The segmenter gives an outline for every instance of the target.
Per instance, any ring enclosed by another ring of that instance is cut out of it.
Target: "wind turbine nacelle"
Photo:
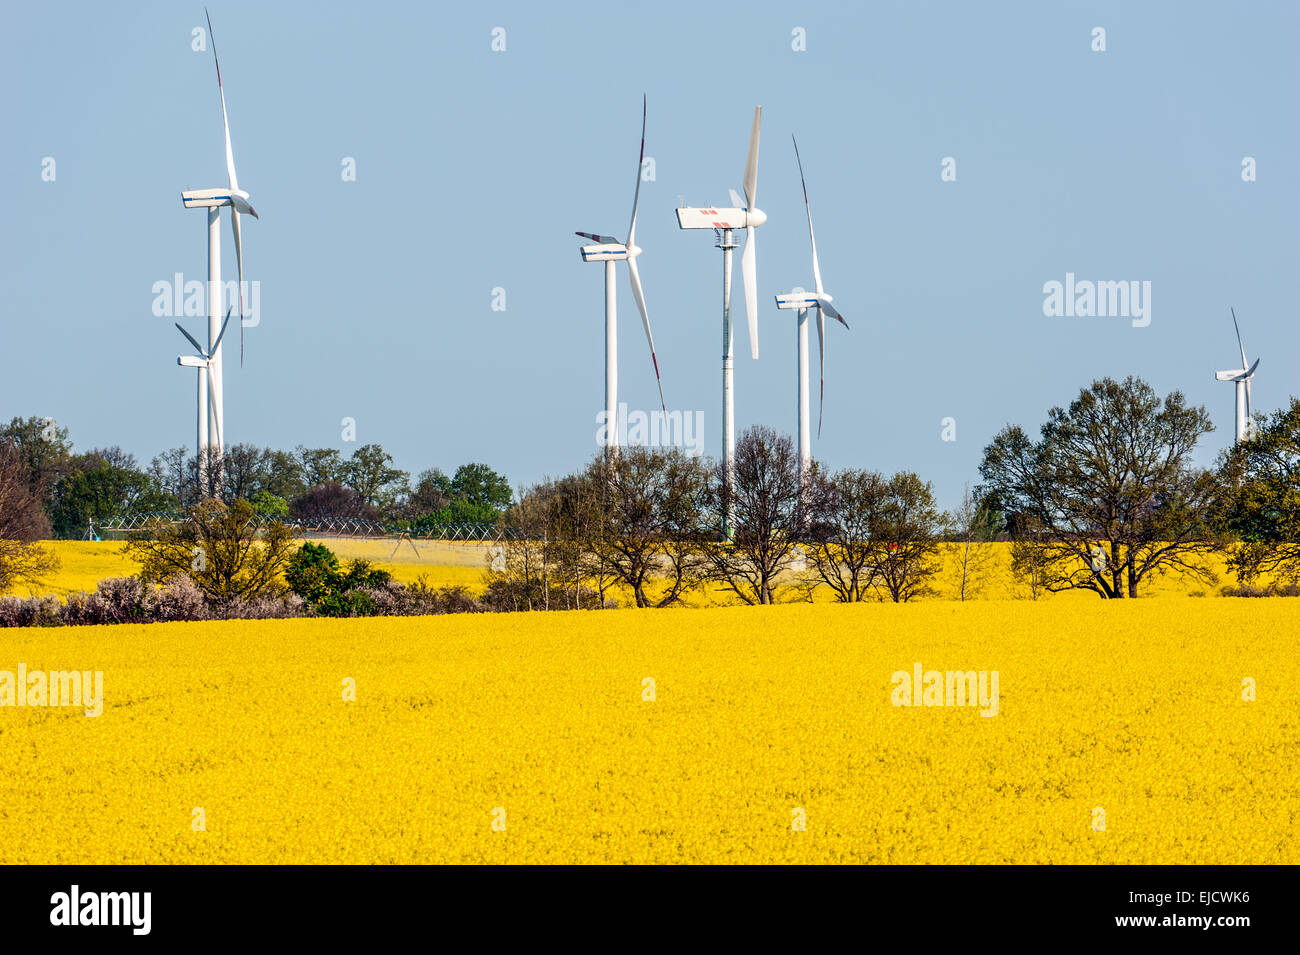
[[[185,208],[210,208],[231,205],[231,190],[227,188],[215,188],[213,189],[187,190],[182,192],[182,197]]]
[[[779,294],[775,296],[776,304],[779,309],[788,309],[805,310],[817,307],[821,301],[831,302],[832,298],[829,294],[812,292],[797,292]]]
[[[767,216],[760,209],[748,210],[741,208],[712,208],[678,207],[676,211],[680,229],[727,229],[736,230],[752,226],[759,226],[766,222]]]
[[[186,367],[203,368],[207,366],[207,361],[196,356],[178,356],[178,365]]]
[[[626,245],[619,243],[600,243],[582,246],[580,252],[583,260],[587,262],[600,261],[621,261],[629,259],[629,252]]]

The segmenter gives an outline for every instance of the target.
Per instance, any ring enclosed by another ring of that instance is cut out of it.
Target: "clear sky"
[[[211,0],[240,181],[262,218],[244,223],[245,278],[261,282],[260,325],[247,330],[247,365],[226,348],[226,442],[340,447],[342,417],[355,417],[358,443],[379,442],[409,471],[482,459],[521,483],[575,469],[595,451],[595,415],[603,406],[603,276],[580,259],[574,229],[626,236],[644,91],[655,179],[643,183],[637,242],[669,408],[703,411],[705,451],[719,454],[721,257],[709,232],[679,231],[674,206],[722,204],[741,181],[752,109],[764,105],[758,203],[769,215],[757,239],[762,356],[750,360],[736,261],[736,422],[795,430],[795,319],[771,295],[813,282],[791,132],[799,136],[827,288],[853,328],[829,327],[825,426],[813,454],[830,465],[916,470],[954,505],[990,437],[1008,421],[1033,428],[1096,376],[1136,374],[1209,407],[1218,428],[1200,457],[1207,465],[1232,436],[1233,388],[1212,374],[1239,364],[1228,308],[1236,306],[1250,360],[1263,356],[1253,391],[1257,408],[1274,409],[1296,390],[1300,158],[1296,110],[1298,3],[682,3],[570,5],[385,3],[271,4]],[[68,426],[79,449],[118,443],[141,459],[194,440],[194,372],[174,364],[183,342],[168,318],[153,315],[154,282],[206,277],[204,214],[182,208],[179,190],[225,185],[220,109],[210,53],[190,50],[201,3],[13,4],[0,37],[0,316],[0,416],[49,416]],[[1151,281],[1150,325],[1119,318],[1045,317],[1043,284],[1077,279]],[[634,304],[620,265],[621,397],[634,409],[657,408],[657,392]],[[225,278],[233,278],[233,244],[223,221]],[[956,159],[956,182],[941,181],[943,157]],[[1242,158],[1255,158],[1257,181],[1242,181]],[[1106,52],[1093,52],[1093,27],[1106,29]],[[956,441],[942,441],[944,417],[956,418]],[[505,52],[491,50],[493,28],[505,28]],[[344,157],[356,159],[356,181],[341,178]],[[506,289],[506,310],[492,310],[494,288]]]

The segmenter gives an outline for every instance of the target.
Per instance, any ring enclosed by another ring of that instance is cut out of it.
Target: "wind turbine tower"
[[[1253,429],[1251,401],[1251,382],[1260,360],[1257,358],[1254,364],[1248,364],[1234,310],[1230,309],[1234,323],[1241,359],[1240,369],[1219,371],[1215,373],[1216,380],[1235,382],[1235,442],[1239,444],[1250,437]]]
[[[208,35],[213,47],[223,118],[226,166],[228,175],[228,187],[182,191],[184,208],[207,208],[208,272],[207,300],[208,310],[208,348],[199,350],[205,354],[205,367],[200,371],[199,390],[199,406],[201,418],[211,406],[212,414],[207,416],[206,427],[201,426],[197,448],[200,465],[200,484],[203,484],[204,464],[211,454],[219,462],[223,451],[222,358],[220,343],[222,332],[221,308],[224,291],[221,280],[220,211],[223,206],[230,207],[238,276],[242,364],[243,315],[242,244],[240,216],[246,214],[260,218],[249,202],[249,194],[238,187],[220,68],[209,15]]]
[[[584,262],[604,262],[605,282],[605,446],[607,455],[616,455],[619,440],[617,388],[618,368],[616,284],[616,261],[626,261],[632,292],[642,319],[659,388],[661,407],[666,415],[662,386],[655,348],[636,259],[643,252],[635,243],[636,223],[645,147],[646,101],[643,95],[643,123],[633,208],[626,243],[620,243],[614,238],[593,233],[575,232],[578,236],[592,240],[594,244],[584,245],[579,249]]]
[[[796,142],[794,148],[799,168],[809,227],[815,292],[797,291],[776,295],[777,308],[797,311],[798,446],[801,484],[806,484],[811,461],[811,449],[808,376],[808,339],[807,318],[809,310],[816,309],[820,370],[818,437],[821,432],[824,402],[825,337],[825,315],[828,314],[847,328],[848,324],[831,303],[832,297],[824,291],[819,265],[806,184]]]
[[[734,463],[733,334],[731,320],[731,293],[732,253],[737,246],[733,239],[733,231],[744,228],[746,237],[742,258],[742,273],[752,358],[759,358],[758,336],[755,228],[767,222],[766,214],[757,207],[757,170],[762,107],[758,106],[754,111],[748,154],[743,177],[744,204],[734,190],[730,191],[732,207],[681,207],[676,210],[680,229],[713,229],[717,236],[716,247],[723,251],[722,369],[723,385],[723,454],[724,474],[729,492]],[[728,540],[733,537],[732,509],[728,492],[723,519],[723,534]]]

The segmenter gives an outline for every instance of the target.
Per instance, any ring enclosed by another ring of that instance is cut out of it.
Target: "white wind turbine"
[[[778,309],[797,309],[798,419],[798,440],[801,480],[805,480],[811,463],[808,373],[808,341],[807,314],[810,309],[816,309],[820,367],[819,413],[818,434],[820,438],[824,403],[825,317],[827,313],[847,328],[848,324],[831,303],[832,297],[824,291],[819,266],[806,184],[796,142],[792,136],[803,189],[809,228],[815,291],[810,293],[802,291],[779,294],[775,297]]]
[[[212,431],[216,434],[217,446],[220,447],[223,433],[223,421],[221,395],[221,382],[219,377],[213,377],[214,355],[219,354],[220,344],[226,330],[232,309],[228,309],[213,348],[206,349],[178,323],[174,325],[196,350],[196,356],[178,355],[177,362],[179,366],[196,368],[198,372],[197,413],[197,432],[201,447],[211,425]],[[200,457],[198,463],[201,482],[204,471],[204,460]]]
[[[744,206],[734,190],[729,190],[733,208],[705,208],[681,207],[676,210],[680,229],[714,229],[718,237],[716,247],[723,251],[723,451],[724,475],[729,483],[734,464],[733,334],[730,315],[731,293],[732,252],[736,246],[732,237],[733,230],[744,228],[747,234],[742,259],[742,272],[752,357],[759,358],[758,333],[755,228],[767,222],[766,214],[757,207],[757,169],[762,106],[755,108],[743,181],[745,200]],[[733,530],[729,502],[723,516],[723,534],[730,540]]]
[[[619,243],[615,238],[592,233],[576,232],[578,236],[590,239],[596,244],[582,246],[580,250],[584,262],[603,262],[605,266],[605,404],[606,449],[615,454],[619,439],[618,428],[617,385],[618,371],[616,285],[616,261],[626,261],[632,292],[641,316],[653,363],[661,399],[661,407],[666,415],[659,369],[636,259],[643,251],[634,244],[644,154],[646,119],[646,101],[643,95],[643,123],[633,208],[626,243]]]
[[[211,405],[216,410],[199,436],[198,456],[201,462],[211,453],[219,460],[222,452],[222,436],[217,432],[221,416],[222,357],[220,347],[223,287],[221,282],[220,229],[220,208],[229,205],[237,264],[241,337],[241,364],[243,355],[243,309],[241,213],[260,218],[249,202],[249,194],[238,187],[233,156],[224,92],[211,23],[208,15],[208,36],[212,43],[223,116],[225,157],[228,179],[228,187],[182,191],[183,204],[187,208],[206,208],[208,212],[208,322],[207,374],[200,376],[200,409]],[[215,400],[205,400],[201,392],[214,391]]]
[[[1251,401],[1251,381],[1260,359],[1248,366],[1246,355],[1234,309],[1229,309],[1232,315],[1241,357],[1241,368],[1216,372],[1216,380],[1235,382],[1235,442],[1239,443],[1249,438],[1253,428]]]

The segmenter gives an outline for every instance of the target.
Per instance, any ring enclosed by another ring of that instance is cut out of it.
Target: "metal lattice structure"
[[[417,540],[475,543],[493,543],[519,536],[503,526],[491,523],[454,523],[433,525],[418,531],[408,531],[386,525],[378,521],[347,517],[325,517],[310,519],[288,519],[280,521],[298,537],[314,536],[376,538],[400,538],[404,536]],[[97,527],[102,531],[128,532],[140,530],[152,525],[185,523],[186,514],[179,512],[131,512],[103,520]],[[275,518],[260,516],[255,520],[259,527],[275,522]]]
[[[99,525],[100,530],[130,531],[141,529],[147,525],[154,524],[173,524],[182,523],[185,519],[183,514],[176,512],[131,512],[123,515],[119,515],[102,520]]]
[[[413,538],[428,540],[438,540],[454,542],[495,542],[517,536],[498,524],[438,524],[419,532],[411,533]]]

